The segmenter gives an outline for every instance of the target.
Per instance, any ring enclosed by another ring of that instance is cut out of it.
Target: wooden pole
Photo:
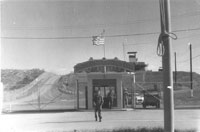
[[[162,56],[163,70],[163,77],[164,99],[164,128],[165,132],[174,132],[174,104],[173,85],[173,74],[171,66],[171,56],[172,54],[171,40],[169,36],[162,38],[164,39],[163,43],[165,51],[163,57]],[[163,19],[164,32],[162,33],[170,33],[171,31],[170,5],[170,0],[161,0],[164,8],[163,9],[164,21]]]
[[[175,85],[177,82],[177,69],[176,56],[176,52],[174,52],[175,62],[175,74],[174,72],[175,78],[174,76]]]
[[[189,43],[190,51],[190,79],[191,93],[191,97],[193,97],[193,81],[192,68],[192,45],[193,44]]]

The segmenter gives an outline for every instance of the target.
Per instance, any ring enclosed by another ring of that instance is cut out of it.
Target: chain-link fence
[[[7,112],[18,111],[25,111],[30,110],[34,111],[45,110],[57,110],[80,109],[88,109],[88,82],[77,82],[79,81],[73,78],[70,84],[66,83],[60,83],[54,79],[54,84],[50,84],[44,80],[41,80],[34,82],[17,89],[9,90],[4,91],[4,96],[3,111]],[[122,79],[122,84],[121,88],[123,89],[123,107],[148,108],[163,108],[163,87],[162,74],[158,72],[137,72],[134,76],[130,74],[123,74]],[[191,91],[190,86],[191,82],[188,81],[182,82],[178,80],[174,85],[174,100],[175,108],[196,107],[200,107],[200,86],[198,82],[193,81],[193,89],[194,97],[191,97],[190,91]],[[116,87],[116,89],[120,89],[120,87]],[[50,79],[49,82],[53,82]]]
[[[129,75],[123,76],[123,88],[128,90],[128,107],[133,107],[134,104],[136,108],[163,108],[163,100],[164,96],[163,89],[163,74],[160,72],[154,72],[148,71],[150,72],[136,72],[134,76],[133,75]],[[183,76],[179,75],[176,83],[175,81],[173,86],[174,92],[174,107],[177,108],[189,108],[187,107],[194,108],[200,108],[200,84],[195,80],[193,80],[193,97],[191,97],[191,85],[190,78]],[[135,83],[133,82],[133,78],[135,78]],[[159,101],[160,105],[157,105]],[[134,99],[133,101],[133,97],[134,95]],[[146,100],[146,104],[145,106],[145,102]]]
[[[4,92],[4,96],[3,111],[8,112],[17,111],[21,111],[34,110],[32,111],[39,110],[59,110],[72,109],[76,109],[77,100],[76,87],[66,87],[64,88],[59,85],[53,84],[46,84],[40,85],[40,83],[36,83],[38,84],[32,86],[26,87],[26,86],[22,88],[13,90],[5,91]]]

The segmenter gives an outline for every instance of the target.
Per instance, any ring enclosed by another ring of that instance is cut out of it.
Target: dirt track
[[[48,131],[55,131],[59,130],[61,131],[65,130],[69,131],[73,130],[102,129],[109,129],[127,127],[134,128],[146,126],[144,127],[163,127],[163,110],[135,110],[131,111],[103,111],[103,122],[94,122],[94,115],[93,111],[75,112],[71,112],[49,113],[28,113],[24,114],[20,113],[16,114],[5,114],[1,115],[1,126],[0,132],[6,132],[11,131],[9,132],[35,131],[39,132]],[[175,129],[196,129],[200,132],[200,110],[175,110]]]

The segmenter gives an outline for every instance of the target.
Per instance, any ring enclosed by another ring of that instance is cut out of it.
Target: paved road
[[[71,112],[49,113],[28,113],[24,114],[20,113],[16,114],[2,114],[0,119],[1,123],[0,132],[23,132],[21,131],[29,132],[31,131],[42,132],[50,131],[53,132],[66,130],[64,131],[71,131],[75,129],[77,130],[100,129],[109,129],[127,127],[131,128],[144,127],[142,126],[149,127],[163,127],[163,110],[135,110],[131,111],[103,111],[103,122],[94,122],[94,116],[93,111]],[[200,109],[194,110],[175,110],[175,129],[195,129],[200,132]]]

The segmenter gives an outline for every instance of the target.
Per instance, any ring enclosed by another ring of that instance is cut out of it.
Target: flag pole
[[[103,47],[104,55],[104,59],[105,57],[105,43],[104,41]],[[105,31],[105,30],[104,28],[102,34],[101,32],[101,37],[104,37]]]
[[[104,56],[105,59],[105,44],[103,44]]]
[[[96,46],[103,45],[103,50],[104,54],[103,52],[104,56],[105,59],[105,44],[104,40],[105,40],[104,36],[105,32],[105,28],[102,33],[100,35],[96,36],[92,36],[93,45],[98,45]]]
[[[104,59],[105,57],[105,41],[103,45],[104,55]],[[101,37],[104,37],[105,31],[105,30],[104,28],[102,34],[101,32]],[[104,80],[105,78],[105,74],[107,70],[106,71],[106,66],[104,66]]]

